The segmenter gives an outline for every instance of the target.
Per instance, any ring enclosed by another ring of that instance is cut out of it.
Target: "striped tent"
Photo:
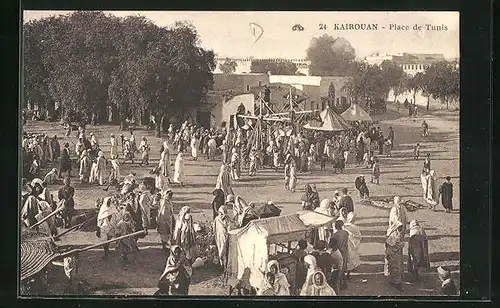
[[[321,112],[320,115],[322,122],[319,126],[314,125],[313,123],[309,123],[304,126],[304,128],[309,129],[323,131],[328,131],[333,132],[346,130],[351,128],[350,124],[340,116],[333,111],[328,105],[326,109]]]
[[[370,116],[362,107],[357,104],[353,103],[350,107],[341,114],[341,117],[345,119],[346,121],[351,122],[357,122],[355,121],[364,122],[372,122],[372,118]]]

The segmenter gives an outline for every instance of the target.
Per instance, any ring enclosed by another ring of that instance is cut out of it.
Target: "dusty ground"
[[[436,279],[435,268],[446,264],[454,269],[454,277],[459,284],[459,210],[460,206],[459,151],[459,129],[458,112],[442,112],[426,115],[420,114],[416,121],[392,112],[381,119],[380,126],[386,133],[390,125],[394,128],[396,140],[392,158],[381,157],[381,175],[380,186],[368,183],[371,197],[392,197],[397,194],[404,198],[424,204],[419,176],[424,160],[413,161],[413,147],[418,141],[421,145],[422,154],[431,153],[432,165],[442,182],[447,175],[451,176],[455,192],[453,213],[447,215],[440,205],[437,212],[424,209],[408,214],[409,220],[418,219],[425,228],[430,241],[429,250],[433,272],[425,275],[419,283],[406,283],[403,294],[388,285],[383,273],[384,243],[389,211],[359,204],[359,199],[354,190],[354,179],[361,172],[369,177],[369,170],[349,166],[344,174],[333,174],[331,170],[314,172],[308,175],[299,175],[296,193],[284,191],[282,172],[276,173],[270,170],[261,170],[256,177],[243,176],[243,180],[234,184],[235,192],[248,201],[259,202],[274,201],[285,213],[292,213],[300,209],[300,197],[305,183],[315,183],[322,198],[331,198],[334,190],[348,187],[354,197],[357,219],[356,224],[360,227],[363,236],[361,248],[361,265],[350,279],[348,289],[340,294],[348,296],[405,295],[434,295],[439,284]],[[151,295],[156,289],[158,279],[164,267],[165,258],[159,243],[159,236],[155,230],[151,230],[147,237],[139,241],[141,251],[132,258],[132,264],[123,272],[117,251],[108,261],[101,261],[102,250],[98,249],[85,252],[80,255],[78,278],[89,282],[91,294],[124,295]],[[194,163],[187,155],[185,187],[173,186],[174,195],[173,200],[177,211],[182,205],[189,205],[195,214],[195,220],[208,220],[211,216],[212,193],[221,162],[209,162],[203,157]],[[223,295],[227,292],[217,282],[219,274],[212,270],[197,270],[194,275],[194,280],[190,288],[190,295]],[[104,197],[107,193],[100,188],[80,185],[74,177],[76,209],[92,208],[97,197]],[[100,241],[93,232],[77,231],[64,236],[59,245],[88,245]],[[115,125],[90,127],[86,131],[96,133],[105,152],[109,153],[109,133],[114,132],[117,137],[120,133]],[[63,136],[64,132],[58,124],[39,122],[28,122],[26,131],[42,131],[51,135]],[[152,132],[136,131],[137,138],[147,136],[152,147],[151,162],[157,164],[160,154],[159,150],[161,141],[153,136]],[[131,171],[137,172],[139,177],[147,175],[151,167],[126,164],[121,166],[122,176]],[[430,126],[430,136],[424,140],[420,135],[420,125],[424,118]],[[62,139],[72,141],[72,150],[76,139],[73,133],[71,137]],[[56,192],[59,185],[51,189]]]

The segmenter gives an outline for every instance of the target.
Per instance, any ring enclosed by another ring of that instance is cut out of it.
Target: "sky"
[[[361,59],[370,54],[378,52],[397,53],[441,53],[447,58],[459,58],[459,12],[453,12],[296,12],[250,12],[230,12],[204,11],[200,12],[178,11],[107,11],[105,12],[121,17],[132,15],[143,15],[158,25],[170,27],[177,21],[189,21],[198,29],[202,47],[213,50],[219,57],[238,57],[302,59],[306,57],[306,51],[313,37],[318,37],[325,33],[334,37],[342,37],[349,41],[356,51],[357,58]],[[346,23],[378,24],[379,29],[374,31],[352,30],[335,30],[333,25]],[[72,13],[71,11],[24,11],[23,22],[53,15]],[[262,36],[256,41],[259,31],[254,36],[250,23],[259,24],[263,30]],[[444,27],[448,30],[426,30],[425,24]],[[389,30],[391,24],[401,26],[408,26],[410,30]],[[291,31],[294,24],[301,24],[305,31]],[[320,30],[318,24],[326,24],[326,29]],[[412,29],[416,25],[422,26],[420,30]]]

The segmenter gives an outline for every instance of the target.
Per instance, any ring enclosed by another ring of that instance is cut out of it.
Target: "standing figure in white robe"
[[[117,230],[117,226],[122,216],[120,212],[114,204],[112,204],[110,197],[105,197],[99,211],[97,219],[97,227],[99,228],[96,234],[98,238],[103,236],[104,240],[109,240],[116,236]],[[104,251],[104,259],[107,259],[110,253],[109,248],[109,244],[105,244],[107,245],[103,245]]]
[[[148,144],[147,139],[146,137],[143,137],[143,139],[140,144],[139,149],[139,150],[141,153],[141,163],[138,165],[142,166],[142,164],[150,165],[149,164],[149,156],[150,148]]]
[[[172,238],[175,225],[175,220],[172,201],[171,201],[173,194],[172,190],[168,189],[161,194],[160,206],[159,207],[157,219],[157,230],[161,237],[162,247],[166,254],[169,252],[167,247]]]
[[[218,208],[218,215],[215,219],[213,224],[213,228],[214,232],[216,245],[218,250],[219,264],[225,268],[227,261],[228,239],[228,233],[230,230],[230,218],[228,215],[226,206],[223,205]]]
[[[227,164],[228,162],[228,158],[229,148],[227,144],[227,141],[224,139],[220,148],[222,152],[222,162],[223,164]]]
[[[197,135],[198,134],[196,134],[192,137],[190,145],[191,149],[191,154],[193,158],[194,161],[196,161],[198,157],[199,148],[200,144],[200,140]]]
[[[140,194],[138,203],[140,207],[141,212],[142,224],[143,229],[147,231],[148,227],[149,228],[151,216],[151,207],[153,203],[153,196],[151,192],[155,189],[153,188],[148,185],[144,191]]]
[[[98,140],[94,133],[92,133],[90,134],[91,138],[91,147],[94,149],[99,149],[99,145]]]
[[[394,196],[394,204],[390,211],[389,220],[389,229],[394,229],[397,224],[402,225],[401,236],[401,243],[404,243],[404,238],[407,226],[407,215],[405,207],[400,204],[401,200],[400,196]],[[389,276],[389,261],[385,257],[384,272],[384,276]]]
[[[97,161],[97,166],[96,175],[97,181],[101,186],[105,184],[106,178],[106,160],[102,151],[99,151]]]
[[[118,154],[117,148],[117,144],[116,139],[113,133],[112,135],[111,133],[110,138],[110,157],[113,157]]]
[[[359,249],[362,237],[360,230],[360,228],[353,223],[354,216],[354,212],[348,212],[346,222],[343,229],[349,233],[348,252],[347,275],[353,270],[357,268],[361,263]]]
[[[79,139],[75,146],[75,152],[77,157],[80,157],[82,153],[85,149],[85,144],[84,146],[83,140],[84,139],[80,138]]]
[[[235,147],[232,151],[231,161],[230,166],[231,164],[231,175],[232,179],[236,181],[240,179],[241,169],[241,165],[239,156]]]
[[[81,155],[79,166],[79,178],[82,183],[88,183],[91,175],[92,165],[92,160],[89,158],[87,150],[84,150]],[[96,165],[95,169],[96,167],[97,169],[97,163]]]
[[[229,166],[223,164],[220,169],[220,172],[217,178],[215,189],[221,189],[224,193],[225,196],[231,195],[235,195],[234,194],[231,183],[231,178],[229,170]]]
[[[179,152],[176,159],[175,164],[174,178],[173,179],[175,183],[180,183],[182,187],[184,185],[185,175],[185,165],[182,152]]]
[[[424,198],[428,204],[430,209],[435,210],[436,207],[439,203],[439,188],[438,177],[435,171],[436,170],[430,170],[429,174],[425,176],[426,182],[425,180],[426,185],[425,190],[425,196]]]
[[[116,180],[119,184],[120,180],[120,172],[119,163],[117,157],[117,155],[115,155],[115,156],[111,158],[111,165],[112,169],[110,182],[114,180]]]
[[[97,163],[97,159],[93,159],[95,160],[92,160],[91,168],[88,182],[93,184],[94,183],[98,182],[97,173],[98,167]]]
[[[171,175],[170,166],[171,168],[170,156],[170,152],[169,148],[168,143],[169,142],[165,141],[163,143],[163,151],[162,151],[159,163],[159,167],[161,168],[160,172],[163,176],[169,180]]]
[[[273,273],[275,277],[275,280],[273,285],[274,293],[278,296],[290,296],[290,288],[291,286],[288,281],[285,274],[283,274],[280,270],[279,263],[275,260],[271,260],[273,261],[269,261],[266,267],[267,271]]]
[[[289,189],[291,193],[295,192],[297,180],[297,169],[296,164],[294,159],[292,159],[290,163],[289,176]]]
[[[208,158],[210,161],[214,161],[215,160],[216,152],[217,150],[215,137],[211,136],[209,140],[207,146],[208,144]]]

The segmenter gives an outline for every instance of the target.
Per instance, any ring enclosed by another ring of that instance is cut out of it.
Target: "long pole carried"
[[[85,251],[101,246],[107,244],[126,238],[136,236],[145,233],[145,230],[141,230],[136,232],[125,235],[115,238],[102,242],[82,248],[69,251],[59,255],[57,256],[63,258],[75,253],[79,253]]]
[[[85,221],[84,222],[74,226],[55,236],[54,235],[54,239],[61,237],[63,235],[67,234],[67,233],[77,229],[79,229],[89,222],[96,218],[97,214],[89,218]]]
[[[62,206],[61,206],[55,210],[45,217],[33,225],[28,228],[33,229],[40,225],[47,220],[58,213],[62,211],[64,207]]]

